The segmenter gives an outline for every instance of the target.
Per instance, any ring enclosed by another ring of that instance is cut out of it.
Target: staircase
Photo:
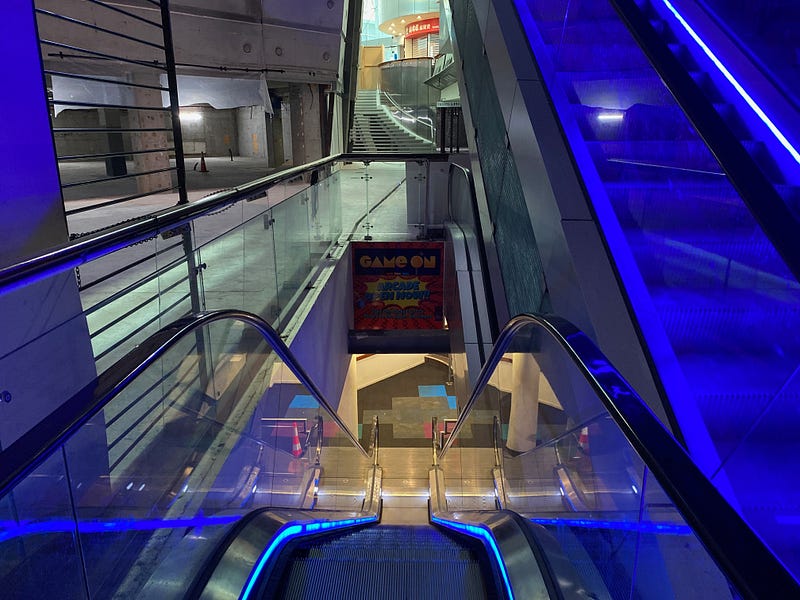
[[[379,90],[359,90],[357,93],[353,126],[351,132],[351,151],[355,153],[428,153],[436,151],[434,143],[419,136],[400,124],[392,115],[390,111],[378,101]]]
[[[303,541],[294,548],[282,573],[267,585],[268,594],[261,598],[281,598],[289,600],[315,598],[346,598],[350,600],[383,598],[389,600],[454,598],[476,600],[498,597],[491,574],[483,572],[478,555],[470,549],[461,545],[433,526],[399,526],[377,525],[337,537]]]

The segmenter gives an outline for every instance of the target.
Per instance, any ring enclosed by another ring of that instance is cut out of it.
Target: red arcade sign
[[[353,242],[351,246],[353,261],[354,330],[380,330],[443,329],[443,257],[444,247],[441,242]]]
[[[429,19],[419,20],[405,26],[405,39],[412,39],[439,32],[439,17]]]

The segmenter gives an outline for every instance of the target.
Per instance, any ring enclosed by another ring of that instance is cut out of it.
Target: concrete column
[[[339,416],[350,430],[357,436],[359,435],[358,427],[359,423],[358,412],[357,389],[357,364],[356,357],[353,355],[350,360],[343,387],[341,398],[337,412]]]
[[[98,109],[100,126],[112,129],[117,129],[121,128],[121,115],[119,109]],[[126,156],[113,156],[105,159],[106,170],[106,174],[110,176],[121,176],[127,174]],[[112,132],[106,132],[107,153],[120,153],[125,151],[123,136],[122,132]]]
[[[305,84],[291,84],[290,90],[291,129],[292,135],[292,159],[295,166],[316,160],[322,157],[322,126],[320,117],[319,96],[316,86]]]
[[[14,117],[5,119],[0,144],[0,163],[3,171],[0,189],[0,266],[8,266],[68,240],[67,229],[57,167],[31,0],[10,0],[0,24],[0,52],[15,59],[8,64],[6,78],[14,82],[13,93],[0,94],[0,114]],[[0,402],[0,446],[4,449],[83,387],[95,376],[95,367],[87,328],[73,271],[69,271],[0,295],[0,393],[11,402]]]
[[[135,132],[131,134],[131,145],[133,151],[157,148],[167,148],[172,146],[170,133],[165,130],[155,132]],[[170,120],[167,112],[146,110],[130,110],[129,119],[132,128],[161,128],[170,127]],[[170,164],[169,155],[166,151],[157,153],[137,154],[133,155],[136,172],[150,171],[168,168]],[[172,172],[166,171],[144,176],[136,177],[138,192],[145,193],[167,188],[172,186]],[[142,106],[163,107],[162,96],[160,91],[147,88],[134,88],[135,105]],[[138,72],[132,75],[132,82],[149,85],[160,85],[159,77],[157,72],[150,73]]]
[[[533,356],[527,353],[514,353],[512,360],[512,379],[511,406],[507,445],[509,449],[519,452],[525,452],[532,449],[536,446],[536,436],[538,424],[539,385],[541,373],[538,365]]]

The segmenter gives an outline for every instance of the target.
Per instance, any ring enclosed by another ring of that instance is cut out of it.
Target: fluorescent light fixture
[[[600,112],[597,116],[597,120],[601,122],[621,122],[624,118],[624,113],[620,112]]]
[[[180,114],[179,112],[181,122],[186,123],[196,123],[202,121],[203,117],[202,113],[198,111],[194,111],[180,110]]]
[[[796,162],[800,163],[800,154],[791,144],[783,134],[737,80],[733,76],[677,10],[668,0],[662,0],[665,5],[687,32],[739,94],[784,147],[789,152]]]

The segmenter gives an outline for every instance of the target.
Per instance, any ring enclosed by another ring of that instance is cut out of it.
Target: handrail
[[[760,598],[800,596],[800,584],[700,470],[697,465],[586,334],[566,320],[554,315],[523,314],[512,318],[502,331],[449,438],[439,454],[442,459],[456,438],[516,334],[524,327],[534,325],[546,331],[563,349],[590,385],[627,439],[653,474],[729,580],[747,597]]]
[[[467,183],[470,195],[469,207],[472,213],[472,225],[475,229],[474,233],[479,242],[479,259],[484,288],[489,289],[496,288],[490,277],[489,261],[486,251],[486,245],[478,205],[473,174],[471,170],[455,163],[450,163],[448,175],[447,202],[449,218],[453,219],[453,182],[456,173],[460,173]],[[499,331],[499,326],[494,296],[496,294],[486,294],[486,301],[488,306],[490,334],[495,340]],[[456,224],[463,228],[458,220],[454,219]],[[481,348],[481,356],[483,352]]]
[[[277,332],[265,321],[255,314],[237,310],[218,310],[193,315],[178,320],[156,332],[110,367],[42,421],[2,451],[0,465],[0,497],[4,496],[17,483],[30,473],[55,451],[82,426],[101,411],[107,403],[119,394],[139,375],[187,335],[212,322],[229,319],[249,324],[259,332],[280,358],[319,404],[329,413],[331,418],[366,458],[370,457],[303,369]]]
[[[0,269],[0,295],[7,292],[71,269],[164,232],[173,230],[199,217],[239,201],[260,196],[266,190],[277,184],[297,177],[309,171],[321,168],[336,162],[373,162],[415,160],[447,160],[448,156],[440,153],[420,154],[377,154],[346,154],[332,155],[304,165],[287,169],[241,185],[235,188],[218,192],[191,203],[178,205],[156,212],[130,223],[122,224],[56,247],[40,255],[25,259],[15,264]]]
[[[717,160],[748,209],[762,228],[795,277],[800,281],[800,239],[797,235],[798,221],[773,185],[728,125],[691,75],[682,65],[658,34],[648,17],[644,15],[635,0],[609,0],[613,6],[683,111]]]
[[[413,115],[404,109],[392,98],[390,93],[379,88],[378,87],[378,92],[384,95],[395,108],[403,114],[406,115],[414,121],[420,123],[426,127],[431,131],[431,140],[425,140],[433,142],[435,139],[435,135],[433,123],[427,123],[421,118]]]

